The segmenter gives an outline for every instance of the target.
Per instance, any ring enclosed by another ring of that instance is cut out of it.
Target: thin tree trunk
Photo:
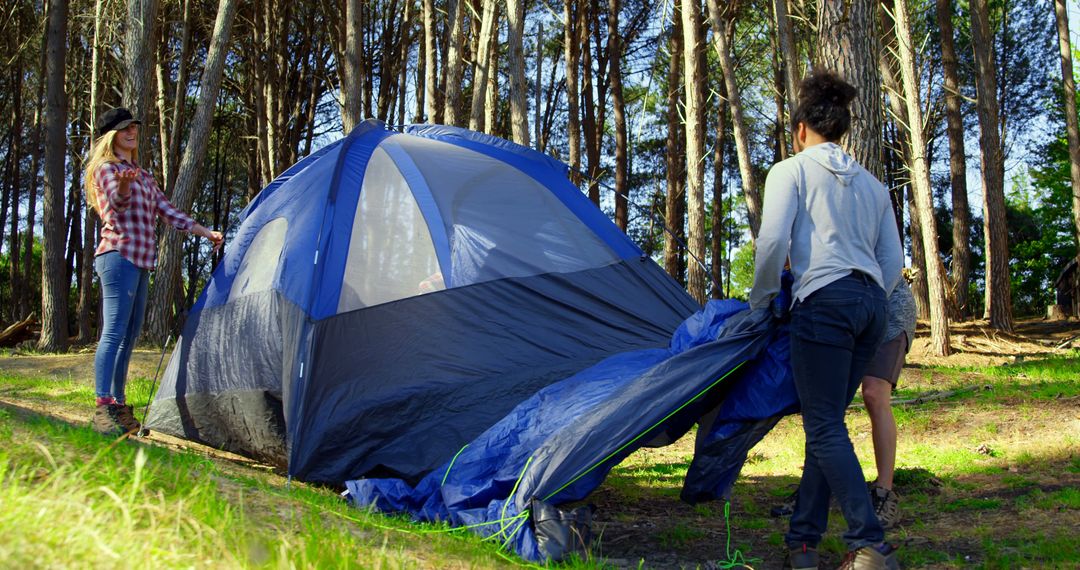
[[[682,0],[682,22],[684,41],[683,61],[685,70],[683,85],[684,89],[686,134],[687,193],[688,229],[688,253],[692,259],[688,261],[688,292],[700,303],[706,303],[704,271],[699,262],[705,258],[704,197],[704,94],[698,79],[703,73],[698,55],[704,46],[701,30],[700,0]]]
[[[535,135],[534,133],[535,147],[541,152],[545,152],[545,146],[542,135],[542,123],[541,119],[543,66],[544,30],[543,22],[539,22],[538,27],[536,47],[535,81],[534,102],[534,119]]]
[[[464,3],[468,0],[449,0],[448,12],[449,24],[449,37],[446,70],[446,88],[444,110],[443,114],[446,124],[457,126],[466,126],[462,98],[462,86],[465,67],[464,62],[464,31],[463,27]]]
[[[835,72],[858,89],[858,94],[851,107],[851,129],[841,142],[851,155],[874,176],[880,179],[884,176],[881,141],[882,137],[880,82],[878,70],[878,51],[875,29],[876,0],[821,0],[818,12],[818,47],[816,57],[817,65]]]
[[[781,62],[784,72],[785,92],[789,115],[794,111],[797,105],[797,91],[801,70],[799,64],[799,59],[795,42],[791,18],[788,7],[788,0],[773,0],[774,16]]]
[[[485,110],[486,96],[489,85],[489,75],[495,72],[491,65],[491,41],[495,34],[495,22],[496,0],[484,0],[483,11],[473,78],[473,87],[469,127],[473,131],[485,131],[489,126],[485,124]]]
[[[189,210],[193,202],[200,176],[200,170],[210,136],[210,129],[221,82],[233,20],[236,12],[238,0],[220,0],[210,46],[200,84],[200,94],[184,154],[179,167],[175,191],[172,197],[173,204],[183,210]],[[164,232],[159,249],[159,266],[155,278],[155,285],[148,303],[150,311],[147,321],[147,337],[156,344],[163,343],[173,328],[172,301],[178,294],[183,235],[174,231]]]
[[[929,289],[931,336],[930,352],[936,356],[948,356],[950,352],[948,318],[946,307],[946,276],[938,248],[938,234],[934,214],[929,165],[926,155],[927,144],[925,140],[918,77],[915,60],[915,50],[911,38],[911,30],[905,0],[894,0],[893,18],[908,119],[910,151],[908,163],[915,197],[918,207],[927,268],[927,278]]]
[[[65,69],[68,8],[67,0],[49,0],[46,12],[46,62],[45,165],[45,188],[43,208],[42,295],[41,311],[42,327],[37,349],[48,352],[65,352],[68,344],[68,318],[67,303],[68,291],[65,285],[64,249],[66,222],[64,218],[65,178],[67,103],[65,88]]]
[[[168,149],[165,173],[165,191],[167,195],[171,195],[175,184],[177,164],[180,152],[180,138],[183,131],[183,121],[187,100],[187,92],[189,65],[189,61],[191,57],[191,29],[193,25],[192,7],[194,0],[184,0],[181,39],[181,49],[178,64],[178,71],[174,96],[168,141]]]
[[[500,132],[497,122],[499,115],[499,102],[500,98],[498,86],[499,76],[499,31],[501,15],[500,5],[496,3],[493,15],[492,32],[488,40],[487,87],[485,93],[485,100],[483,108],[484,114],[482,131],[503,138],[508,138],[504,133]]]
[[[600,149],[603,120],[598,117],[596,105],[598,99],[602,105],[604,98],[594,96],[593,82],[594,74],[592,52],[590,41],[593,23],[592,16],[593,4],[588,2],[578,8],[579,22],[578,29],[582,60],[581,90],[583,115],[582,120],[582,129],[584,136],[584,150],[586,154],[588,194],[590,200],[599,207],[600,203],[600,190],[599,186],[600,166]]]
[[[971,276],[970,219],[967,184],[966,159],[957,56],[955,48],[952,14],[952,0],[936,0],[936,14],[940,31],[945,107],[950,154],[950,184],[952,200],[953,239],[950,286],[954,319],[962,319],[970,315],[968,287]]]
[[[1065,0],[1054,0],[1059,42],[1059,48],[1063,82],[1063,92],[1065,100],[1065,111],[1070,162],[1070,175],[1072,194],[1073,219],[1077,242],[1080,243],[1080,125],[1078,121],[1076,103],[1076,92],[1073,74],[1073,68],[1067,6]]]
[[[621,9],[621,0],[609,0],[608,31],[609,76],[611,84],[615,140],[615,223],[623,232],[627,232],[628,220],[628,211],[629,189],[628,180],[627,131],[622,76],[622,42],[619,30],[619,13]]]
[[[683,126],[679,110],[683,80],[683,70],[682,63],[684,50],[680,3],[675,3],[668,75],[667,112],[668,130],[665,149],[666,179],[665,221],[668,231],[665,235],[664,250],[664,260],[665,270],[677,281],[685,285],[685,263],[682,255],[686,201],[685,192],[685,161],[681,159],[685,142],[683,138]]]
[[[720,90],[720,95],[717,107],[716,132],[713,162],[714,177],[713,186],[712,237],[711,245],[712,257],[711,271],[713,299],[722,299],[726,295],[722,286],[723,280],[723,271],[725,266],[724,233],[724,171],[725,145],[727,125],[727,103],[726,90],[721,83]]]
[[[38,175],[41,165],[43,151],[41,143],[43,131],[45,99],[44,98],[46,81],[39,81],[37,91],[35,95],[35,115],[30,145],[31,151],[31,173],[28,189],[27,222],[23,246],[22,261],[22,279],[25,286],[22,291],[19,314],[27,316],[36,300],[31,299],[34,269],[33,258],[34,230],[36,219],[36,210],[38,194]],[[44,76],[47,68],[46,61],[48,50],[41,51],[40,68],[40,75]]]
[[[362,34],[361,23],[363,4],[363,0],[346,0],[344,60],[341,65],[340,71],[342,94],[342,119],[345,133],[349,133],[363,120],[362,113],[362,97],[360,79],[362,75],[360,56],[361,43],[360,39]]]
[[[525,58],[523,42],[525,12],[524,5],[524,0],[507,0],[508,46],[507,54],[509,70],[510,108],[512,141],[525,146],[530,146],[530,137],[528,121],[528,88],[525,73]]]
[[[123,45],[124,66],[123,81],[123,103],[135,117],[146,121],[149,117],[150,106],[149,101],[151,86],[151,72],[154,67],[155,53],[153,35],[158,9],[158,0],[127,0],[127,15],[125,35]],[[148,148],[149,129],[142,129],[140,133],[140,148]]]
[[[580,63],[579,58],[580,45],[578,41],[578,18],[577,13],[579,8],[576,0],[564,0],[564,9],[563,13],[564,23],[564,51],[568,110],[567,115],[568,161],[570,169],[570,178],[576,186],[580,186],[582,182],[581,171],[581,146],[578,71]]]
[[[742,184],[745,198],[752,237],[756,238],[760,227],[761,219],[762,199],[756,183],[753,171],[753,160],[750,154],[749,133],[743,113],[743,106],[739,89],[736,82],[735,67],[731,53],[730,36],[733,32],[734,21],[733,4],[729,1],[722,11],[718,0],[707,0],[713,32],[713,41],[719,57],[724,76],[732,118],[732,122]]]
[[[972,45],[975,56],[976,69],[975,78],[978,101],[976,106],[980,125],[980,145],[982,156],[982,169],[985,249],[986,253],[986,306],[984,316],[988,318],[992,328],[1011,333],[1013,327],[1011,303],[1011,291],[1004,192],[1004,157],[999,130],[1001,122],[997,97],[997,74],[993,46],[993,37],[988,17],[988,8],[986,0],[972,0],[970,8],[971,15]]]

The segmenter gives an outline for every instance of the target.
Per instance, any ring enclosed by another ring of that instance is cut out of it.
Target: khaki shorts
[[[905,361],[908,345],[907,332],[903,332],[891,340],[885,342],[881,345],[865,371],[864,376],[871,376],[885,380],[895,388]]]

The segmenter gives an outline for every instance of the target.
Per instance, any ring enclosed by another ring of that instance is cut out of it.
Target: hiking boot
[[[115,404],[102,404],[97,406],[91,421],[91,427],[97,432],[105,435],[114,436],[119,436],[124,434],[128,431],[120,420],[120,409],[122,406]]]
[[[118,410],[117,409],[119,423],[123,427],[125,432],[132,433],[136,433],[140,431],[142,427],[134,415],[133,406],[125,404],[117,404]]]
[[[789,549],[787,561],[784,567],[794,570],[817,570],[819,566],[819,556],[816,549],[803,544],[801,547]]]
[[[880,523],[884,529],[890,529],[894,527],[899,520],[899,511],[898,506],[899,496],[893,491],[871,483],[869,487],[872,503],[875,513]]]
[[[798,494],[798,488],[796,488],[791,494],[784,498],[780,504],[771,508],[769,513],[773,517],[789,517],[793,514]]]
[[[884,543],[878,546],[866,546],[847,553],[838,570],[899,570],[899,566],[895,556],[896,548],[890,544]]]

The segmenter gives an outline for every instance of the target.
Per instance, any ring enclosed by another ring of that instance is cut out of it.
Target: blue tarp
[[[636,449],[657,438],[675,439],[704,416],[708,419],[699,440],[695,479],[686,481],[699,501],[726,495],[748,451],[769,430],[780,415],[795,411],[797,403],[787,360],[787,333],[769,310],[750,311],[742,301],[711,301],[704,309],[688,318],[673,334],[669,348],[631,351],[618,354],[538,392],[466,446],[450,461],[421,480],[414,488],[401,479],[361,479],[347,482],[350,501],[358,506],[411,514],[419,521],[445,521],[499,540],[526,559],[543,560],[526,510],[533,497],[556,505],[583,499],[603,481],[610,469]]]

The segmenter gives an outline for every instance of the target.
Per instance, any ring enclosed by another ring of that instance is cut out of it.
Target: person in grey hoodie
[[[886,187],[836,144],[851,126],[848,106],[856,94],[855,88],[832,73],[816,72],[801,82],[798,106],[792,117],[796,155],[773,166],[766,180],[762,223],[756,242],[755,278],[750,297],[751,308],[771,307],[777,295],[785,262],[789,261],[794,281],[790,311],[791,359],[806,438],[804,469],[786,540],[792,568],[818,568],[817,546],[826,530],[830,497],[834,493],[849,527],[844,537],[849,552],[842,568],[883,568],[895,566],[893,548],[884,542],[884,530],[875,515],[861,468],[844,423],[845,411],[859,387],[866,367],[882,340],[886,324],[886,299],[900,278],[903,262],[901,244]]]

